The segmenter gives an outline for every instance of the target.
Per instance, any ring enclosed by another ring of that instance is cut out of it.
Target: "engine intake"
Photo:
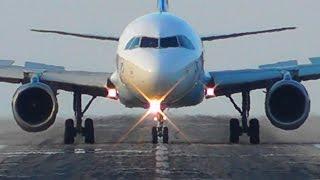
[[[298,82],[293,80],[283,80],[274,84],[269,90],[267,94],[265,104],[266,114],[269,119],[273,125],[281,129],[286,130],[293,130],[298,128],[305,122],[308,117],[310,110],[310,101],[309,96],[304,86]]]
[[[43,131],[47,129],[54,123],[58,109],[58,105],[57,100],[55,94],[51,88],[47,85],[42,83],[30,83],[22,86],[18,88],[13,97],[12,105],[13,113],[15,119],[18,125],[24,130],[30,132],[38,132]]]

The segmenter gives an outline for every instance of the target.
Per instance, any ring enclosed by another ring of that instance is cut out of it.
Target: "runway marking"
[[[163,178],[168,176],[170,173],[169,160],[168,153],[168,149],[164,144],[159,142],[157,145],[155,154],[156,164],[156,169],[155,167],[156,175],[157,173],[160,177],[158,178]],[[161,141],[161,138],[158,140]]]
[[[19,152],[8,152],[0,153],[0,155],[10,155],[8,156],[12,155],[16,156],[31,155],[49,155],[62,154],[65,152],[59,151],[54,151],[56,152],[50,151],[23,151]]]
[[[83,149],[74,149],[74,153],[77,154],[85,154],[87,152]]]
[[[8,178],[12,179],[10,178],[15,179],[19,178],[22,179],[28,179],[32,177],[32,176],[17,175],[9,176],[11,175],[2,175],[1,173],[0,178]]]
[[[108,150],[104,150],[100,148],[91,149],[83,148],[76,148],[74,149],[43,149],[17,150],[7,150],[9,151],[4,150],[4,152],[0,152],[0,156],[13,157],[25,156],[32,155],[48,155],[69,154],[80,154],[78,155],[85,154],[94,154],[106,156],[117,157],[121,157],[142,156],[149,156],[147,155],[154,156],[150,154],[154,151],[150,150],[116,150],[112,151]],[[6,146],[0,146],[0,150],[2,148],[8,147]]]

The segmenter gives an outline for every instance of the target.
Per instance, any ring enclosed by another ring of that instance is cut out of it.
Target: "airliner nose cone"
[[[150,99],[157,99],[161,98],[170,92],[170,97],[174,97],[183,96],[188,89],[192,88],[194,84],[196,76],[196,64],[194,61],[190,63],[187,60],[175,59],[175,56],[168,56],[171,54],[155,53],[146,53],[142,56],[142,55],[136,57],[145,57],[143,59],[131,60],[124,63],[123,67],[122,77],[133,90],[140,94],[142,93]]]

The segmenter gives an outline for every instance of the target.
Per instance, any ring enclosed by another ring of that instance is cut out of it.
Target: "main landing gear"
[[[83,111],[82,110],[82,102],[81,93],[79,92],[74,92],[73,109],[74,109],[75,117],[75,121],[71,119],[66,120],[65,122],[64,143],[67,144],[73,144],[76,136],[81,134],[84,138],[85,143],[89,144],[93,144],[95,141],[94,128],[92,119],[87,118],[84,123],[84,128],[82,125],[82,119],[84,114],[88,109],[96,97],[92,97],[92,98],[88,103]]]
[[[246,92],[242,92],[242,108],[239,107],[235,102],[233,98],[229,95],[226,97],[228,97],[235,108],[241,115],[241,124],[240,126],[240,121],[237,119],[231,119],[230,122],[230,134],[229,139],[230,143],[235,143],[233,144],[239,143],[239,139],[241,135],[245,133],[249,136],[250,142],[252,144],[259,144],[260,142],[260,130],[259,121],[256,119],[251,119],[248,126],[248,119],[250,108],[250,92],[248,91],[244,91]]]
[[[169,140],[169,134],[168,127],[164,126],[165,119],[161,113],[157,113],[155,119],[156,120],[158,121],[158,125],[153,127],[152,128],[152,142],[153,144],[157,144],[159,139],[162,139],[163,143],[167,144]]]

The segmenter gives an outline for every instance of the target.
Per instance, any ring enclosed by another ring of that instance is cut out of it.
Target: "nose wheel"
[[[157,144],[158,142],[158,136],[157,127],[152,127],[152,142],[153,144]]]
[[[165,122],[164,118],[161,114],[157,114],[156,117],[159,125],[152,127],[152,134],[151,132],[152,138],[152,143],[155,144],[157,144],[162,138],[162,142],[166,144],[168,143],[169,139],[169,131],[168,127],[164,126],[164,122]]]

